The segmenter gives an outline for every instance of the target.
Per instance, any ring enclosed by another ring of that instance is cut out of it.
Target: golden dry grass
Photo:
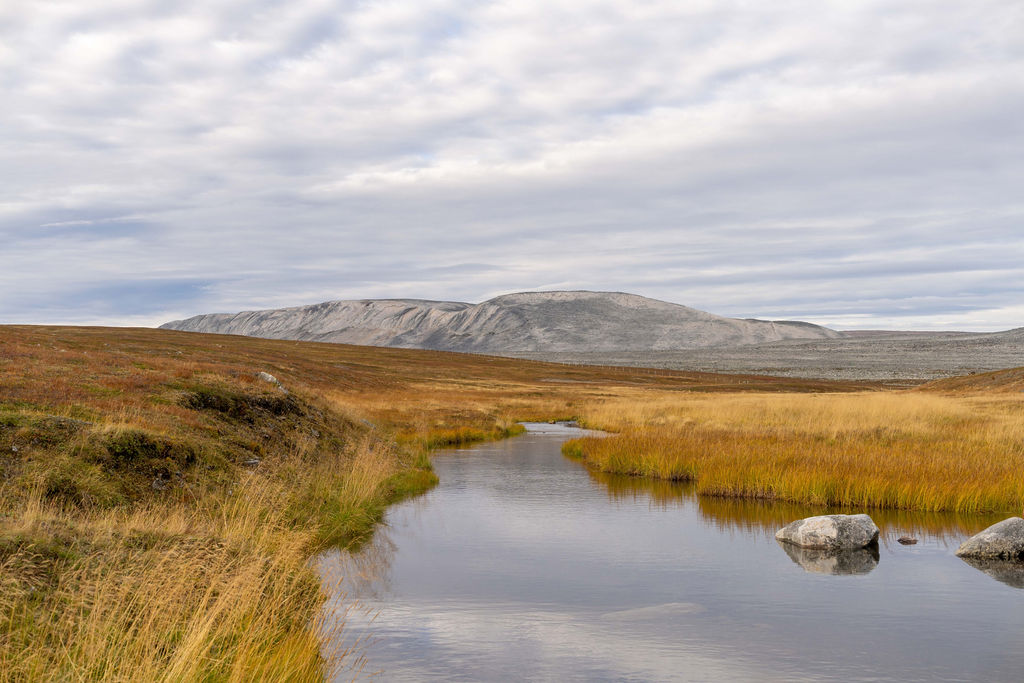
[[[806,504],[968,512],[1020,512],[1024,504],[1024,398],[1020,394],[960,396],[913,391],[839,394],[767,395],[761,394],[636,398],[610,402],[583,411],[587,424],[619,433],[607,439],[586,439],[567,445],[567,451],[583,457],[590,466],[609,472],[692,481],[700,494],[776,499]]]
[[[640,501],[659,507],[687,506],[695,503],[702,518],[722,531],[740,530],[772,538],[780,528],[796,519],[822,513],[820,508],[783,501],[731,496],[695,496],[696,487],[693,482],[641,477],[605,472],[590,467],[588,472],[591,478],[605,487],[611,500]],[[909,535],[914,536],[924,535],[944,541],[955,548],[963,539],[1003,519],[1006,515],[944,512],[928,512],[900,509],[875,509],[871,511],[871,518],[884,530],[881,542],[893,544],[899,536]],[[840,507],[829,507],[829,512],[845,512],[850,511]]]
[[[317,578],[307,565],[311,551],[321,546],[321,538],[366,532],[392,494],[404,465],[388,444],[365,436],[348,447],[316,459],[296,457],[268,463],[258,471],[238,473],[227,490],[192,500],[158,499],[107,508],[69,506],[65,501],[45,500],[43,491],[34,488],[27,496],[5,489],[2,562],[6,584],[0,598],[0,678],[7,680],[122,680],[181,681],[322,680],[333,662],[319,654],[323,636],[318,618],[322,597]]]

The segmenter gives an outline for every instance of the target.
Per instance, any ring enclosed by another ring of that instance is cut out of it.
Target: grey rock
[[[262,371],[257,374],[257,378],[263,381],[274,385],[278,391],[280,391],[285,394],[289,393],[287,390],[276,377],[266,372]]]
[[[783,541],[779,541],[780,545],[791,559],[806,571],[812,573],[832,575],[863,575],[868,573],[876,567],[879,561],[879,554],[877,544],[864,548],[839,550],[829,550],[800,547]]]
[[[247,467],[253,467],[257,466],[261,463],[261,459],[253,457],[243,461],[241,464]]]
[[[684,306],[624,293],[576,291],[512,293],[477,304],[406,299],[338,301],[291,308],[198,316],[161,325],[165,329],[246,335],[258,337],[484,353],[514,353],[571,351],[670,350],[728,345],[733,346],[794,339],[839,339],[839,332],[805,322],[726,318]]]
[[[165,490],[168,486],[168,482],[163,479],[159,477],[155,477],[151,485],[151,488],[157,491]]]
[[[1016,560],[1009,560],[989,559],[973,557],[961,557],[966,563],[995,579],[1013,588],[1024,589],[1024,562]]]
[[[867,514],[856,515],[828,515],[811,517],[796,521],[779,530],[776,535],[777,540],[805,548],[829,550],[856,549],[877,544],[879,529]]]
[[[1024,519],[1017,517],[1012,517],[995,524],[980,532],[963,543],[956,552],[956,556],[988,559],[1024,560]]]

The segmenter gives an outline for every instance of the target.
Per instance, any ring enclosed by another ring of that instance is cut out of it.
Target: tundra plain
[[[325,547],[355,548],[370,535],[388,503],[431,487],[430,449],[515,435],[519,420],[573,419],[620,434],[606,446],[631,444],[613,455],[622,466],[608,467],[596,447],[585,442],[577,451],[595,468],[649,476],[690,477],[711,496],[749,496],[823,503],[847,500],[866,506],[969,510],[1020,510],[1024,371],[1003,371],[898,390],[883,383],[568,365],[446,352],[366,347],[144,329],[0,326],[0,563],[2,567],[0,679],[319,680],[352,653],[344,648],[327,653],[320,610],[324,597],[307,560]],[[845,448],[875,464],[889,462],[885,487],[839,456]],[[814,476],[765,477],[766,462],[776,474],[793,463]]]

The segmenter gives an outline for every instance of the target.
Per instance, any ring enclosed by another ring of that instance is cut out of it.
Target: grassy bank
[[[654,391],[791,390],[791,381],[612,368],[578,368],[458,354],[303,343],[137,329],[0,326],[0,669],[1,680],[319,680],[337,658],[321,657],[319,612],[323,596],[307,560],[328,544],[352,547],[368,537],[389,502],[429,487],[434,480],[426,454],[430,449],[508,436],[520,429],[515,420],[569,417],[617,396]],[[258,378],[260,371],[274,375],[281,385]],[[838,386],[809,382],[812,391]]]
[[[693,480],[698,494],[773,499],[806,504],[967,512],[1005,512],[1019,514],[1024,506],[1024,399],[1019,392],[954,395],[925,390],[839,394],[769,395],[761,394],[696,396],[608,402],[584,412],[586,423],[618,433],[606,439],[581,439],[567,444],[564,451],[600,471],[676,480]]]
[[[0,406],[0,446],[3,450],[0,620],[0,678],[11,680],[320,680],[328,663],[319,654],[318,612],[322,599],[316,575],[306,566],[311,553],[329,543],[352,544],[367,536],[390,500],[430,485],[434,477],[413,455],[300,389],[284,389],[257,379],[254,372],[181,369],[177,373],[145,374],[145,381],[131,381],[133,364],[95,368],[42,355],[17,378],[5,375],[5,400]],[[99,400],[67,400],[30,376],[55,370],[82,377],[67,388],[97,396]],[[126,388],[103,391],[104,376]]]
[[[518,421],[576,418],[620,434],[571,446],[596,469],[672,479],[692,477],[700,491],[719,495],[782,498],[804,502],[935,509],[1020,511],[1024,459],[1020,378],[983,378],[986,394],[893,393],[873,384],[560,365],[462,354],[307,343],[141,329],[0,326],[0,680],[317,680],[346,653],[320,653],[325,638],[318,618],[324,597],[307,560],[327,545],[352,547],[367,539],[389,503],[430,486],[429,450],[514,435]],[[964,393],[962,381],[940,390]],[[281,384],[259,379],[265,371]]]

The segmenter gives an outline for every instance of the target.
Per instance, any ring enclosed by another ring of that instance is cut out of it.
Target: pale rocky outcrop
[[[286,394],[290,393],[288,391],[276,377],[264,371],[259,371],[256,376],[260,380],[272,384],[280,391]]]
[[[819,340],[840,338],[839,332],[804,322],[726,318],[684,306],[624,293],[576,291],[518,293],[502,296],[477,304],[415,300],[378,300],[334,301],[308,306],[237,313],[203,315],[164,324],[165,329],[286,339],[497,354],[582,351],[672,350],[757,344],[795,339]]]
[[[956,552],[956,556],[986,559],[1017,560],[1024,560],[1024,519],[1017,517],[1011,517],[987,528],[964,542]]]
[[[812,517],[795,521],[778,531],[776,535],[777,540],[804,548],[827,550],[846,550],[862,548],[877,544],[879,529],[867,514],[856,515],[829,515]]]

